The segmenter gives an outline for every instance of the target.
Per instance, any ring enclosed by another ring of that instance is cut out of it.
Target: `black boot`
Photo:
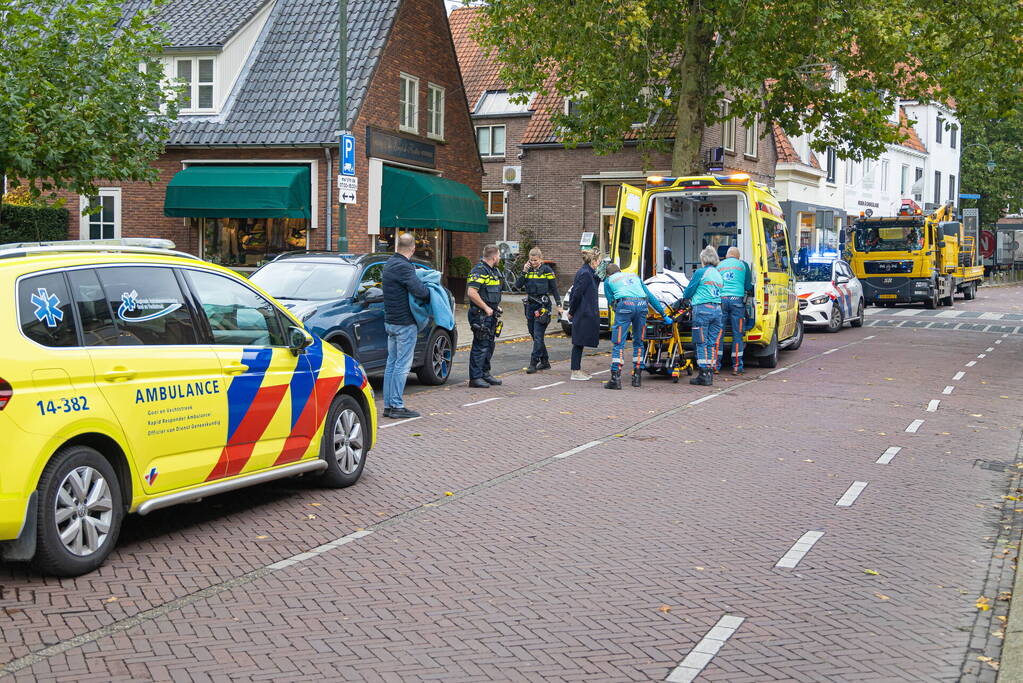
[[[616,367],[611,369],[611,378],[603,384],[606,389],[621,390],[621,372],[620,368]]]
[[[538,368],[536,363],[531,361],[526,370],[527,375],[528,374],[532,374],[536,373]]]
[[[712,386],[712,373],[710,368],[699,367],[697,376],[690,379],[690,385],[708,386]]]
[[[633,369],[632,379],[631,383],[632,387],[641,387],[642,369],[637,366]]]

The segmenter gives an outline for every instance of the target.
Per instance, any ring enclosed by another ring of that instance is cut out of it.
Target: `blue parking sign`
[[[342,175],[355,176],[355,136],[348,134],[344,134],[341,141],[342,156],[341,171]]]

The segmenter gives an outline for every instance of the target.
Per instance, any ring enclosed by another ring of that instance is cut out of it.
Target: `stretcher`
[[[684,347],[682,336],[683,323],[690,324],[692,317],[692,310],[687,300],[679,299],[672,304],[665,306],[665,312],[672,320],[672,324],[668,325],[657,311],[650,307],[644,332],[643,341],[645,348],[644,363],[648,373],[671,377],[673,382],[677,383],[683,371],[692,376],[695,365],[696,351]]]

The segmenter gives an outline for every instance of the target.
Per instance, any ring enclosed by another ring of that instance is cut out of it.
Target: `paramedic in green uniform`
[[[702,267],[695,272],[683,296],[692,302],[692,338],[697,351],[698,375],[690,380],[690,384],[711,386],[713,381],[713,371],[716,364],[717,348],[721,335],[721,298],[720,293],[723,283],[722,278],[716,267],[720,263],[714,246],[708,246],[700,254]]]
[[[746,323],[745,296],[753,294],[753,284],[750,266],[740,259],[740,250],[736,247],[729,247],[725,259],[716,267],[722,278],[721,298],[722,318],[729,323],[733,340],[731,353],[733,365],[732,375],[744,374],[743,357],[745,345]],[[720,371],[720,360],[715,368]]]

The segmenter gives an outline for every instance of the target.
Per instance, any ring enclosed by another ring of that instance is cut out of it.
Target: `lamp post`
[[[982,143],[972,142],[963,146],[963,150],[972,146],[977,146],[982,148],[987,151],[989,158],[986,164],[987,172],[992,172],[996,169],[996,164],[993,158],[993,154],[988,146]]]
[[[343,160],[342,137],[347,128],[347,0],[338,0],[339,67],[338,72],[338,165],[339,172]],[[340,199],[340,191],[338,197],[338,229],[337,248],[340,253],[348,253],[348,244],[346,206]]]

